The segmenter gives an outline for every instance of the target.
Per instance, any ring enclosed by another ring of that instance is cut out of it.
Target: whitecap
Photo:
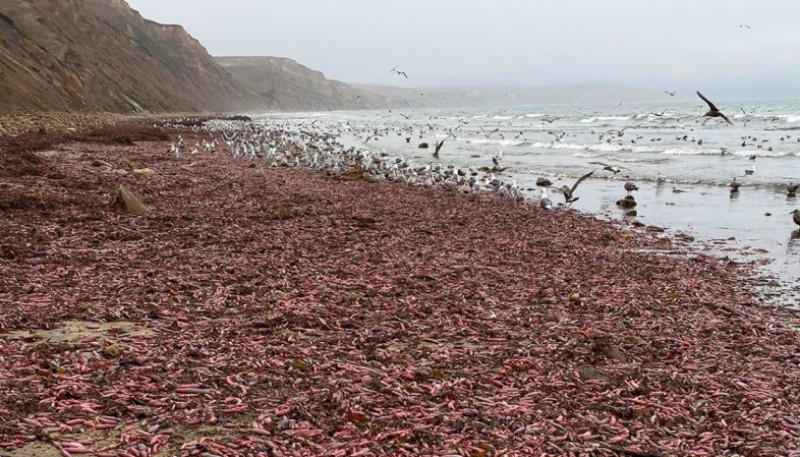
[[[731,153],[733,155],[743,157],[757,156],[758,157],[783,157],[787,155],[787,152],[772,151],[764,150],[755,150],[757,151],[749,150],[741,150],[739,151],[735,151]]]
[[[467,139],[466,142],[472,144],[484,144],[506,146],[515,146],[519,145],[523,143],[523,141],[516,140],[510,139],[495,139],[485,138],[483,139]]]
[[[581,121],[579,122],[586,123],[592,123],[598,120],[628,120],[631,118],[628,116],[595,116],[597,117],[592,117],[579,120]]]
[[[669,148],[660,153],[662,154],[667,155],[720,155],[720,149],[693,148],[684,148],[678,147],[676,148]]]

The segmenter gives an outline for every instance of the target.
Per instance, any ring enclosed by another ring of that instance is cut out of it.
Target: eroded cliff
[[[27,0],[23,1],[3,1],[0,6],[0,109],[7,111],[23,110],[146,111],[242,111],[263,109],[266,105],[259,97],[242,89],[224,69],[207,53],[206,49],[180,26],[159,24],[145,19],[121,0]]]
[[[304,66],[289,58],[259,56],[255,57],[240,57],[216,57],[217,62],[221,64],[243,88],[256,93],[264,99],[270,109],[281,110],[361,109],[381,108],[389,105],[386,98],[367,91],[358,89],[339,81],[327,79],[323,73]]]

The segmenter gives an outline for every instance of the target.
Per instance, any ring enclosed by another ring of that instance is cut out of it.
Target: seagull
[[[393,67],[388,73],[392,73],[404,76],[405,78],[406,79],[407,79],[407,75],[405,72],[398,70],[397,71],[398,66]]]
[[[615,166],[611,165],[601,162],[589,162],[589,164],[600,165],[604,167],[603,170],[609,171],[615,174],[615,175],[621,171],[621,169],[624,169],[629,170],[628,168],[619,166]]]
[[[792,182],[790,182],[787,186],[787,196],[790,197],[795,197],[796,193],[798,189],[798,184],[796,184]]]
[[[743,28],[752,29],[750,28],[752,27],[747,24],[741,24],[740,23],[739,28]]]
[[[550,198],[548,197],[546,187],[542,187],[542,195],[539,201],[539,204],[541,208],[548,211],[552,211],[554,210],[554,206]]]
[[[492,173],[490,177],[485,179],[485,183],[486,185],[494,190],[498,190],[499,187],[503,184],[501,180],[495,177],[494,173]]]
[[[733,193],[738,192],[739,188],[741,185],[741,183],[737,181],[737,177],[733,177],[733,179],[730,184],[731,189],[731,193]]]
[[[638,190],[638,187],[629,178],[629,176],[626,176],[627,180],[624,185],[624,188],[627,192],[630,196],[632,191]]]
[[[492,157],[493,165],[494,163],[495,167],[498,167],[501,160],[503,156],[503,151],[501,150],[498,154]]]
[[[666,91],[666,90],[663,92],[671,96],[675,96],[677,94],[678,90],[670,91]]]
[[[577,179],[571,188],[564,185],[559,189],[554,189],[564,194],[565,202],[569,205],[579,199],[579,197],[575,197],[574,193],[579,184],[584,180],[591,176],[594,172],[594,170]]]
[[[488,132],[485,136],[488,138],[493,134],[499,131],[499,127],[498,127],[493,130]],[[486,130],[481,127],[480,126],[480,130],[484,132],[486,132]]]
[[[616,203],[616,205],[624,209],[629,209],[633,208],[638,205],[637,204],[637,203],[632,195],[628,195],[622,199],[618,200]]]
[[[800,226],[800,210],[796,209],[789,214],[793,214],[793,219],[794,223]]]
[[[168,149],[168,153],[169,153],[173,154],[176,160],[180,160],[181,156],[180,151],[180,146],[176,146],[176,145],[173,141]]]
[[[403,113],[399,113],[400,115],[406,119],[410,119],[411,117],[411,115],[408,115]]]
[[[662,184],[667,180],[662,176],[661,172],[658,172],[656,179],[656,183],[660,185],[661,184]]]
[[[756,170],[756,166],[752,166],[751,168],[746,168],[745,170],[745,174],[748,175],[752,175],[754,174]]]
[[[718,110],[719,109],[700,92],[696,91],[697,95],[704,101],[708,104],[709,108],[708,112],[703,115],[709,117],[722,117],[727,123],[732,125],[732,123],[725,114]]]
[[[443,138],[441,141],[437,141],[435,146],[435,150],[433,154],[434,159],[439,159],[439,157],[440,149],[441,149],[443,145],[445,140]]]

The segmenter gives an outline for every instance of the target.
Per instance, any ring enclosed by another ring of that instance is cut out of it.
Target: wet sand
[[[744,266],[696,253],[685,256],[662,255],[681,241],[653,229],[600,220],[576,211],[543,212],[535,206],[486,195],[472,196],[444,190],[324,176],[304,170],[269,168],[260,177],[246,161],[233,161],[226,153],[202,153],[177,161],[164,150],[179,131],[167,130],[168,140],[66,144],[44,154],[3,155],[0,171],[0,386],[0,448],[8,455],[42,442],[69,453],[87,449],[110,455],[170,455],[197,451],[220,455],[657,455],[800,455],[799,348],[796,317],[790,310],[762,305],[740,282]],[[72,341],[47,340],[14,332],[57,327],[67,321],[124,322],[142,331],[125,329]],[[119,214],[108,207],[112,191],[122,183],[149,208],[141,215]],[[180,131],[189,143],[210,135]],[[153,176],[132,173],[138,166],[155,170]]]

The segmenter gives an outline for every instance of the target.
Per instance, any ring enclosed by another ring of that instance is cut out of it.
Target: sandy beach
[[[681,257],[662,254],[679,243],[651,226],[632,227],[567,210],[547,212],[532,203],[388,182],[366,182],[357,174],[333,176],[301,169],[267,167],[264,172],[219,150],[176,158],[164,151],[180,135],[190,144],[213,138],[210,133],[146,120],[49,140],[46,133],[2,141],[0,156],[0,456],[65,456],[92,453],[98,456],[530,456],[800,456],[800,340],[797,316],[788,309],[761,305],[742,280],[746,266],[697,253]],[[119,184],[139,198],[147,211],[134,216],[108,207]]]

